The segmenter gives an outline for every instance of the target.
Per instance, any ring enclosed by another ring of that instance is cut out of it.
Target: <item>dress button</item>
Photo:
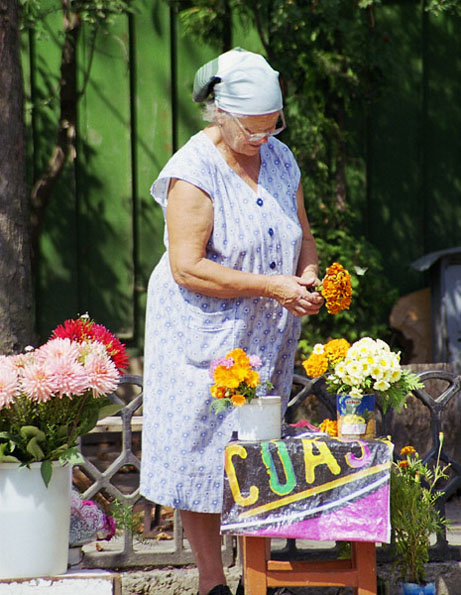
[[[271,269],[274,269],[276,267],[276,263],[273,261],[272,261],[269,266],[270,266]]]
[[[274,231],[273,228],[269,228],[268,231],[269,235],[272,237],[274,235]]]
[[[264,202],[262,198],[258,198],[256,202],[258,206],[263,206]]]

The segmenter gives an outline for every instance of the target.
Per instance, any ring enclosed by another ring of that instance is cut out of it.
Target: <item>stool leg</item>
[[[353,566],[357,568],[358,572],[358,587],[354,588],[354,595],[377,595],[376,562],[376,547],[374,543],[364,542],[351,542],[351,555]]]
[[[244,585],[245,595],[265,595],[267,588],[266,566],[267,552],[267,544],[270,550],[270,539],[254,537],[243,536],[242,542],[243,572]]]

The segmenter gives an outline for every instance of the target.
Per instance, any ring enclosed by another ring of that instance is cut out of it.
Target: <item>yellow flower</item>
[[[342,338],[340,339],[334,339],[330,341],[324,345],[324,351],[327,358],[330,363],[334,366],[345,357],[347,353],[350,346],[349,342]]]
[[[231,400],[234,406],[240,407],[245,404],[246,400],[245,396],[240,394],[234,394],[236,395],[232,395]]]
[[[302,364],[308,376],[314,378],[322,376],[328,369],[328,361],[324,354],[316,354],[312,353]]]
[[[409,466],[409,462],[407,460],[403,460],[398,463],[399,468],[404,469],[408,467]]]
[[[212,397],[220,399],[225,397],[226,395],[226,390],[224,387],[220,387],[215,384],[211,386],[210,390]]]
[[[230,368],[220,365],[215,369],[214,376],[215,383],[220,386],[232,389],[232,388],[236,388],[240,385],[241,380],[232,367]]]
[[[257,387],[260,381],[260,377],[259,373],[255,371],[250,369],[246,374],[244,380],[248,385],[249,386],[253,388]]]
[[[237,348],[230,352],[226,355],[226,359],[230,358],[234,361],[234,365],[241,367],[249,366],[249,358],[243,349]]]

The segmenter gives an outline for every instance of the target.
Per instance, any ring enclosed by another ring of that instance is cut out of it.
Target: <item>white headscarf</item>
[[[283,101],[279,81],[279,73],[270,66],[263,56],[239,48],[235,48],[202,66],[197,72],[194,79],[193,99],[198,102],[204,101],[212,91],[216,106],[224,111],[241,115],[262,115],[275,112],[283,109]]]

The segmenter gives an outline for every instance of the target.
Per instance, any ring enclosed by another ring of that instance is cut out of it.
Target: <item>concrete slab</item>
[[[99,570],[79,570],[77,571],[70,571],[61,575],[50,577],[27,579],[20,579],[4,581],[0,581],[0,595],[76,595],[81,593],[85,593],[89,595],[121,595],[121,581],[118,573]]]

